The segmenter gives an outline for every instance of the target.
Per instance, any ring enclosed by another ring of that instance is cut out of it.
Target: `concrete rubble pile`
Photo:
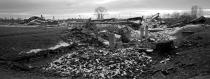
[[[188,47],[199,45],[197,46],[208,44],[208,43],[207,39],[208,41],[209,30],[210,26],[205,24],[204,24],[206,20],[206,18],[202,16],[201,17],[194,19],[187,23],[175,23],[175,24],[170,26],[170,28],[176,29],[172,34],[171,32],[171,36],[173,36],[177,39],[175,40],[174,40],[177,44],[179,46],[183,46],[187,47],[190,46]],[[207,41],[204,41],[205,40]]]
[[[108,50],[103,48],[85,47],[82,47],[78,50],[80,51],[73,51],[72,53],[65,55],[62,57],[52,62],[51,64],[43,68],[49,72],[53,72],[60,76],[69,76],[73,78],[138,78],[144,75],[142,74],[145,73],[146,73],[149,66],[152,61],[150,56],[148,56],[144,53],[139,51],[139,49],[130,48],[124,49],[120,49],[113,51]]]
[[[32,17],[28,18],[30,19],[25,19],[22,23],[22,24],[33,25],[58,25],[58,21],[52,20],[47,20],[42,17],[34,16]]]

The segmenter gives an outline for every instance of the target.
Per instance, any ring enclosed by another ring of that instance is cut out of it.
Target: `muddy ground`
[[[210,45],[206,43],[202,45],[198,45],[197,43],[188,44],[188,41],[187,44],[182,46],[170,52],[176,53],[175,55],[165,56],[158,55],[158,54],[154,52],[153,53],[145,54],[150,57],[151,57],[152,62],[149,63],[148,67],[145,68],[149,70],[147,70],[139,76],[134,78],[139,79],[209,79],[210,77],[210,58],[209,60],[210,54]],[[54,50],[48,50],[40,52],[39,52],[37,56],[32,56],[28,55],[27,57],[19,57],[21,58],[15,61],[9,61],[1,60],[0,73],[2,75],[1,79],[63,79],[82,78],[86,78],[82,76],[73,77],[68,75],[63,75],[55,72],[49,72],[43,71],[43,67],[47,67],[48,66],[52,63],[56,63],[55,61],[59,59],[60,59],[67,54],[71,54],[73,52],[81,52],[85,50],[82,48],[87,48],[91,51],[98,52],[91,48],[92,47],[88,48],[86,45],[90,46],[89,45],[91,44],[82,43],[79,41],[81,43],[73,43],[69,46],[68,47],[64,47]],[[70,40],[65,40],[70,43]],[[97,57],[98,54],[93,54]],[[89,41],[93,39],[88,39]],[[139,53],[142,55],[140,51]],[[129,78],[133,78],[135,77],[131,77]],[[201,39],[203,38],[198,38]],[[93,47],[95,46],[94,44]],[[100,49],[102,48],[97,48]],[[64,64],[65,66],[65,61]],[[88,77],[91,78],[93,77]]]

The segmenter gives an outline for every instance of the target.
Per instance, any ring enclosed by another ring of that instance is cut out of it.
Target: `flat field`
[[[51,47],[55,45],[60,41],[61,41],[61,34],[68,28],[64,27],[54,27],[50,28],[44,27],[1,27],[0,25],[0,57],[10,57],[15,56],[21,52],[25,52],[30,50],[33,49],[42,49]]]

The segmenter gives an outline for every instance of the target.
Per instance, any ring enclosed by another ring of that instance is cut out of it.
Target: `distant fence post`
[[[148,36],[148,26],[146,24],[145,29],[145,38],[149,37]]]

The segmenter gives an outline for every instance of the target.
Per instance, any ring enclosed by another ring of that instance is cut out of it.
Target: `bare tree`
[[[201,16],[203,16],[203,9],[200,7],[196,5],[194,5],[193,7],[192,5],[191,11],[191,15],[193,18],[197,18]]]
[[[96,15],[98,20],[104,19],[104,15],[106,14],[107,10],[106,8],[102,7],[97,7],[95,10]]]
[[[197,17],[199,17],[203,16],[203,9],[200,7],[199,6],[198,13]]]

